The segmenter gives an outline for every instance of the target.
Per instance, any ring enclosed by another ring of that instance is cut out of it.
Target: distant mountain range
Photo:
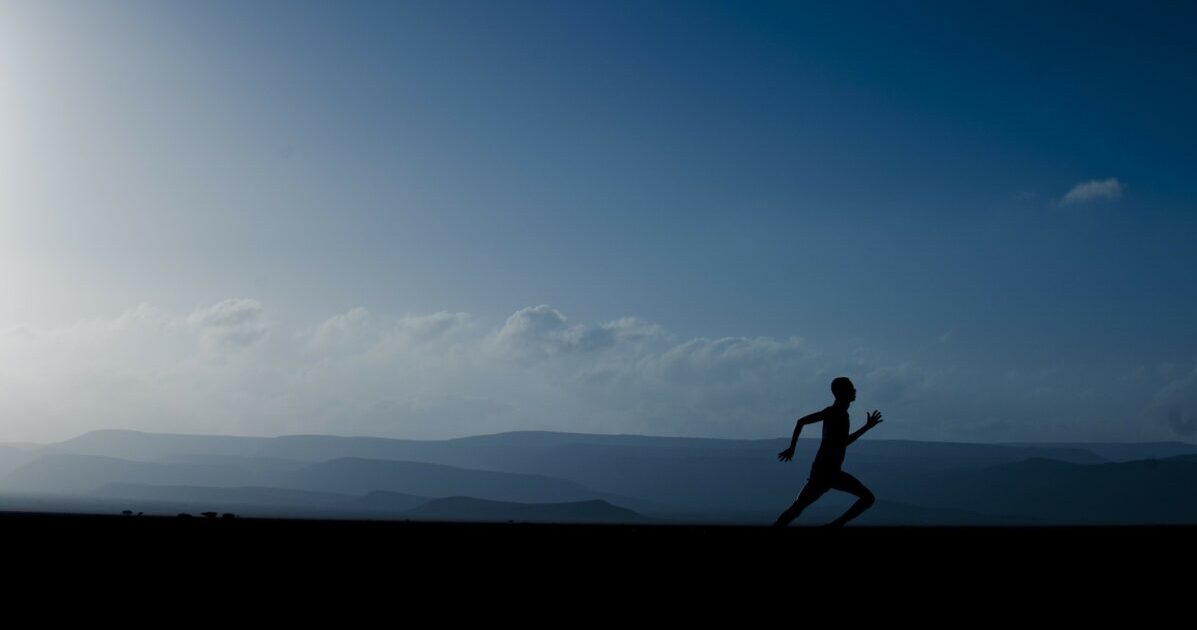
[[[795,463],[781,464],[775,458],[787,440],[733,440],[539,432],[517,432],[438,441],[326,436],[244,437],[153,434],[128,431],[97,431],[51,445],[0,445],[0,510],[35,505],[111,510],[119,503],[133,510],[232,511],[242,514],[535,522],[717,522],[766,524],[791,502],[803,484],[818,441],[801,440]],[[881,499],[859,524],[1111,524],[1196,522],[1197,445],[1176,442],[1105,444],[986,444],[867,440],[852,445],[844,468],[865,482]],[[832,492],[798,521],[804,525],[830,520],[848,501]]]

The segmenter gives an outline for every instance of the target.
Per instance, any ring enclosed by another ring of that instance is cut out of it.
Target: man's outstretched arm
[[[778,459],[783,462],[790,461],[794,454],[796,448],[796,444],[803,426],[810,424],[816,423],[822,420],[823,409],[819,411],[798,419],[795,426],[789,448],[778,454]]]
[[[875,410],[872,413],[868,414],[865,425],[856,431],[849,435],[847,443],[850,445],[866,432],[881,422],[881,415],[879,411]]]

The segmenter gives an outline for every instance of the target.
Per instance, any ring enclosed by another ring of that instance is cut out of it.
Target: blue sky
[[[1182,439],[1165,418],[1197,414],[1197,340],[1195,158],[1197,95],[1192,6],[1083,3],[924,3],[646,3],[2,2],[0,11],[0,279],[10,299],[0,302],[0,330],[7,330],[0,439],[46,439],[101,426],[263,434],[305,431],[435,437],[524,428],[754,437],[785,434],[794,415],[827,404],[826,381],[842,372],[857,379],[861,404],[887,412],[889,437],[982,440]],[[380,348],[405,329],[461,330],[453,343]],[[328,330],[357,327],[356,353],[329,347]]]

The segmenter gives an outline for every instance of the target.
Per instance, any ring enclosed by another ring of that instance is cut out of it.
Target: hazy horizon
[[[1194,7],[1014,2],[986,8],[948,3],[588,3],[60,2],[0,2],[0,442],[54,442],[102,428],[206,435],[346,435],[436,439],[524,430],[758,439],[787,436],[796,417],[831,404],[830,379],[848,375],[859,389],[851,420],[880,408],[886,421],[866,438],[999,443],[1194,441],[1197,424],[1197,178],[1193,177],[1197,103]]]
[[[781,434],[762,437],[741,437],[735,438],[670,434],[581,432],[532,429],[521,429],[438,438],[400,438],[363,434],[309,433],[252,434],[216,433],[195,433],[160,431],[150,431],[117,427],[101,427],[87,430],[60,440],[37,441],[23,440],[0,440],[0,445],[52,446],[96,433],[131,433],[179,437],[201,437],[266,439],[304,437],[326,437],[340,439],[373,439],[424,442],[438,442],[472,438],[484,438],[517,434],[548,434],[609,437],[618,437],[761,442],[788,440],[790,436]],[[1029,445],[1049,446],[1056,445],[1115,445],[1165,443],[1179,444],[1197,447],[1197,441],[1178,438],[1157,440],[1132,441],[1098,440],[991,441],[981,440],[913,440],[906,438],[875,437],[872,441],[1008,446]],[[804,434],[799,441],[804,445],[818,444],[822,439],[816,432]]]

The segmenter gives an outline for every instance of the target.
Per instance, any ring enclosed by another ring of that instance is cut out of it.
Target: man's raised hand
[[[866,425],[870,428],[874,427],[882,421],[880,411],[874,410],[873,412],[867,415],[866,421]]]

